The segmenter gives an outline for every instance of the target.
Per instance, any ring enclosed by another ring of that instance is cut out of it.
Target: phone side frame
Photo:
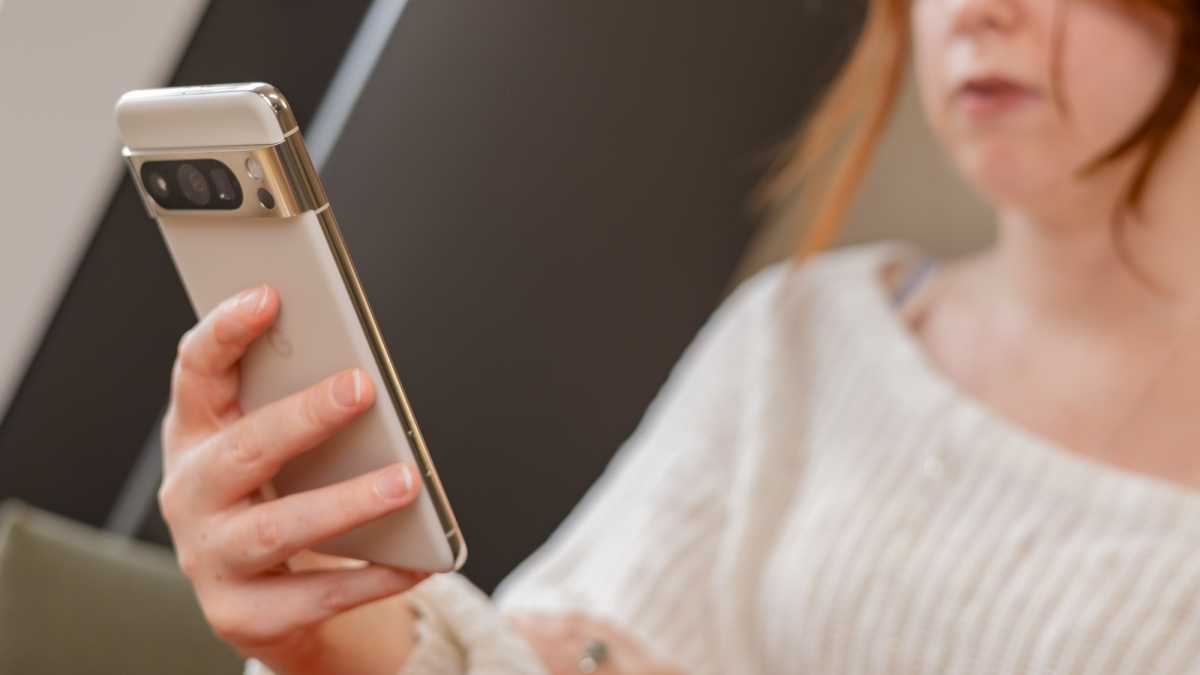
[[[316,212],[324,234],[355,309],[390,398],[399,416],[441,524],[453,557],[455,570],[461,569],[466,560],[467,550],[463,537],[428,448],[418,425],[411,405],[405,393],[354,266],[331,207],[327,206]]]

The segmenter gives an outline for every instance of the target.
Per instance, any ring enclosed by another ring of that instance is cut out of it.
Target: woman
[[[1198,80],[1200,8],[1180,0],[874,0],[853,57],[771,194],[787,197],[798,186],[822,194],[804,262],[774,266],[743,285],[703,328],[619,457],[554,537],[501,587],[495,607],[457,575],[439,576],[415,587],[415,576],[378,568],[297,570],[331,563],[303,552],[317,539],[411,502],[402,466],[319,492],[261,505],[247,497],[285,461],[353,419],[375,400],[368,383],[351,371],[247,416],[237,410],[237,359],[280,310],[277,295],[264,287],[224,304],[182,340],[165,436],[166,474],[160,497],[181,558],[210,622],[222,637],[278,673],[929,673],[1200,673],[1200,455],[1191,414],[1200,404],[1200,310],[1200,193],[1191,178],[1200,156],[1200,109],[1192,103]],[[928,122],[962,173],[996,209],[998,242],[978,255],[934,266],[911,245],[883,244],[806,258],[831,238],[889,114],[911,50]]]

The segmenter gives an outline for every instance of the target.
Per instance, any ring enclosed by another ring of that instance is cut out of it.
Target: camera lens
[[[217,192],[217,198],[223,202],[230,202],[234,200],[236,196],[235,189],[226,169],[222,166],[210,170],[209,175]]]
[[[146,181],[147,186],[154,196],[160,200],[166,199],[170,195],[169,184],[167,180],[162,174],[156,173],[150,173]]]
[[[190,164],[184,163],[179,166],[177,176],[184,196],[192,203],[198,206],[206,206],[211,200],[211,191],[207,180],[197,168]]]
[[[261,206],[269,211],[275,208],[276,203],[272,194],[266,189],[261,188],[256,192]]]

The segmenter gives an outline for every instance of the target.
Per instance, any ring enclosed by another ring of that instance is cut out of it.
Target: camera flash
[[[261,180],[264,174],[261,166],[257,160],[252,157],[248,157],[245,163],[246,169],[249,175],[256,180]]]

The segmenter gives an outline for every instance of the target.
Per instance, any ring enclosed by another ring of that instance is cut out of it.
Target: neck
[[[1194,106],[1155,165],[1138,214],[1127,216],[1119,226],[1112,223],[1116,207],[1140,157],[1134,154],[1085,179],[1055,189],[1047,207],[1036,209],[998,208],[998,242],[986,259],[993,270],[994,289],[1002,301],[1012,302],[1036,318],[1091,323],[1107,331],[1153,315],[1194,319],[1200,308],[1200,198],[1192,169],[1200,159],[1200,106]]]

